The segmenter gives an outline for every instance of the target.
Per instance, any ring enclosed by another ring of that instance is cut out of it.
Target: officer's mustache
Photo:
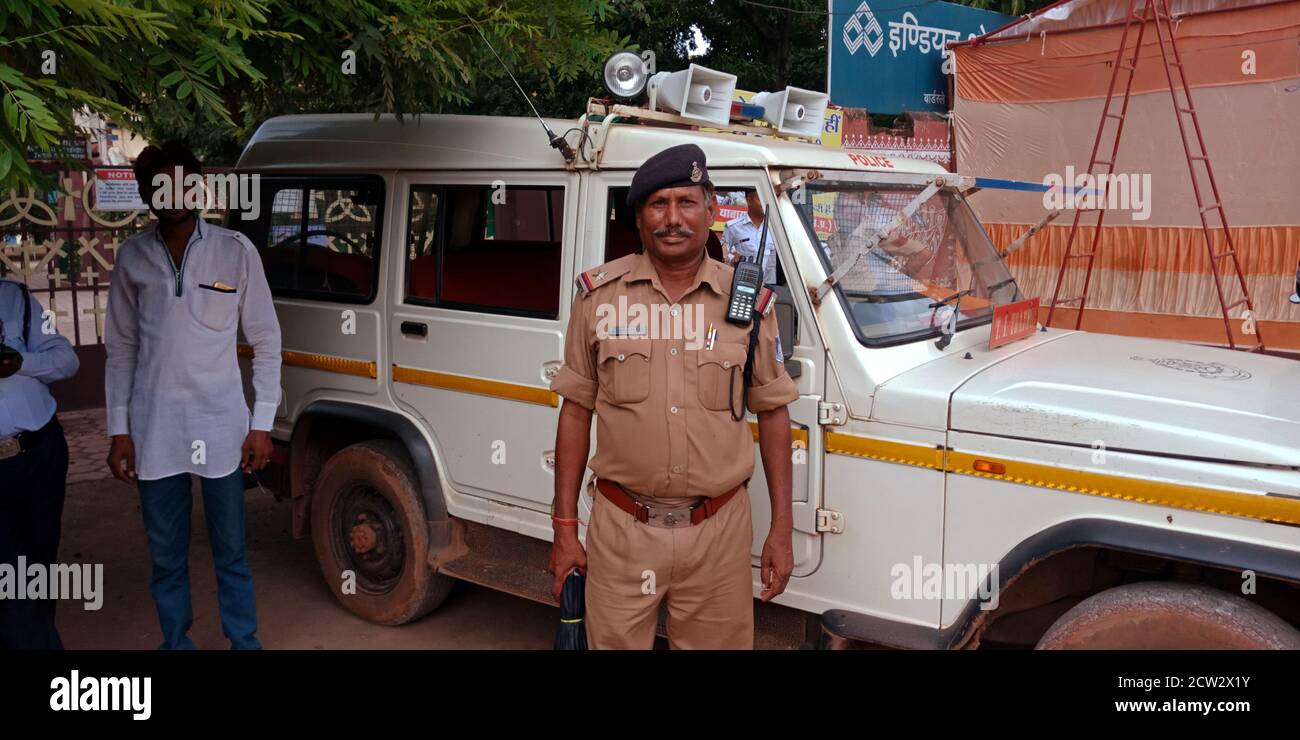
[[[694,236],[695,232],[689,228],[683,227],[662,227],[652,232],[655,237],[669,237],[690,238]]]

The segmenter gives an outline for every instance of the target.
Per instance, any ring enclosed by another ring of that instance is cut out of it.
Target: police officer
[[[753,260],[758,250],[758,243],[763,234],[763,205],[756,189],[745,190],[747,213],[726,223],[721,240],[726,250],[726,256],[728,264],[734,264],[742,258]],[[764,260],[764,284],[776,284],[776,265],[775,242],[770,228],[766,233]]]
[[[648,159],[635,174],[628,194],[644,250],[581,273],[566,335],[564,363],[550,387],[564,398],[557,429],[554,535],[551,563],[556,596],[573,568],[586,573],[586,630],[592,648],[652,648],[660,603],[666,601],[668,638],[671,647],[749,649],[753,646],[752,530],[747,484],[753,472],[753,436],[742,412],[743,382],[750,328],[725,321],[733,268],[706,256],[705,243],[717,209],[703,151],[693,144],[669,148]],[[779,357],[773,293],[763,288],[753,310],[760,328],[747,407],[757,413],[762,457],[774,515],[761,555],[762,600],[770,600],[784,590],[793,568],[791,494],[791,435],[787,406],[798,394]],[[577,499],[588,454],[592,413],[597,417],[596,452],[591,459],[593,507],[584,549],[578,538]]]
[[[57,405],[47,386],[52,382],[72,377],[79,369],[79,359],[67,339],[58,334],[43,314],[43,308],[22,283],[0,279],[0,562],[17,569],[20,556],[28,564],[54,565],[57,557],[69,457],[65,436],[55,414]],[[0,596],[0,649],[61,649],[62,645],[55,628],[54,600],[12,599]]]

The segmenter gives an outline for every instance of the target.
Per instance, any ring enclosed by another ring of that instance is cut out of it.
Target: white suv
[[[779,259],[777,308],[784,352],[801,397],[790,406],[794,443],[794,578],[774,604],[757,605],[757,646],[884,644],[901,647],[1044,646],[1300,646],[1300,441],[1300,362],[1186,344],[1036,327],[1028,337],[990,348],[993,309],[1024,298],[962,194],[969,183],[930,163],[850,153],[769,137],[658,126],[600,115],[597,106],[579,121],[548,120],[553,131],[579,131],[576,162],[566,166],[533,119],[430,115],[404,122],[366,114],[285,116],[262,124],[239,161],[238,171],[261,175],[260,218],[231,221],[260,248],[282,325],[284,399],[273,433],[281,449],[275,488],[292,501],[294,535],[312,535],[323,575],[344,606],[369,620],[394,625],[420,617],[443,601],[454,578],[473,581],[547,603],[553,450],[559,399],[547,386],[559,364],[576,275],[640,247],[624,195],[635,168],[654,152],[688,141],[703,146],[720,193],[756,188],[769,205]],[[829,287],[835,239],[857,228],[865,202],[881,224],[912,205],[900,229],[929,250],[898,269],[902,288],[882,291],[848,277]],[[751,498],[757,547],[770,519],[761,465],[757,465]]]

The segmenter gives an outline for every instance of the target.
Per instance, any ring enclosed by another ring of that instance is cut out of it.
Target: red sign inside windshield
[[[989,349],[995,348],[1016,340],[1030,336],[1037,329],[1038,298],[1031,298],[1013,303],[994,306]]]

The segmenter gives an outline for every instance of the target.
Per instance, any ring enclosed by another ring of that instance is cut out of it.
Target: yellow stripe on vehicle
[[[559,406],[559,395],[546,388],[433,371],[396,365],[392,366],[392,379],[396,382],[402,382],[431,387],[555,407]]]
[[[378,374],[376,362],[321,354],[286,350],[281,352],[281,361],[284,366],[300,367],[342,374],[376,379]],[[238,356],[251,358],[254,354],[252,346],[240,343],[237,347]]]
[[[792,443],[801,443],[802,448],[807,449],[808,445],[808,432],[806,428],[795,426],[791,426],[791,433]],[[751,434],[754,442],[759,442],[759,428],[757,422],[752,421],[748,423],[751,430]]]
[[[1300,524],[1300,501],[1251,493],[1230,491],[1077,470],[956,451],[950,451],[948,457],[948,471],[957,474],[996,479],[1016,483],[1160,506],[1257,519],[1288,524]],[[988,461],[1002,464],[1005,472],[999,474],[977,471],[975,461]]]
[[[942,472],[1001,480],[1014,483],[1166,507],[1290,524],[1300,524],[1300,500],[1243,492],[1231,491],[1065,468],[929,446],[833,432],[825,432],[826,452],[928,468]]]
[[[853,456],[940,470],[944,469],[944,449],[937,447],[911,443],[905,443],[834,432],[826,432],[824,437],[827,453]]]

